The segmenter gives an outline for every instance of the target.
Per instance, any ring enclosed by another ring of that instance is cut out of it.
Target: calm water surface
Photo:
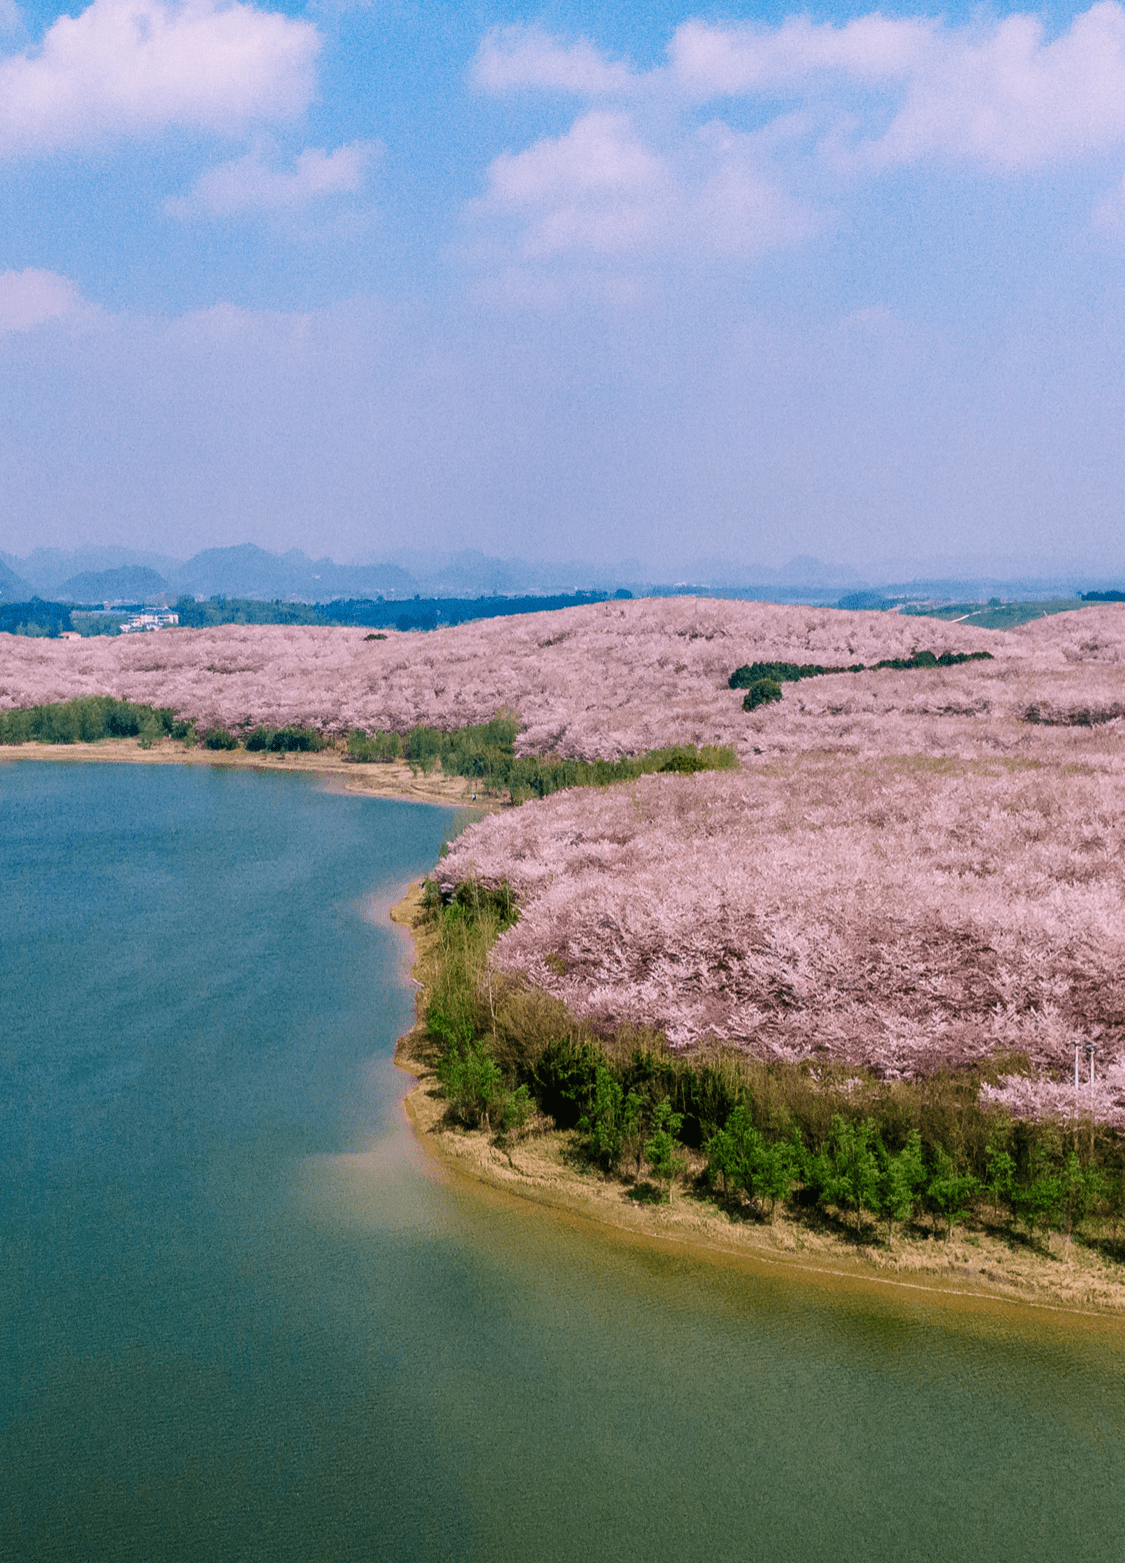
[[[450,817],[438,809],[321,793],[306,778],[205,770],[19,762],[0,769],[0,1557],[25,1559],[580,1560],[1120,1560],[1125,1554],[1125,1331],[1056,1316],[949,1310],[936,1302],[754,1275],[607,1241],[583,1227],[459,1192],[436,1181],[403,1125],[393,1040],[411,1018],[403,936],[384,917],[402,884],[431,865]]]

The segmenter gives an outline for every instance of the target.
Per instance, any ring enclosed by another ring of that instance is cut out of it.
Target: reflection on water
[[[320,794],[300,777],[19,763],[0,767],[0,1031],[2,1211],[0,1215],[0,1554],[6,1557],[328,1559],[1119,1559],[1125,1534],[1125,1353],[1121,1328],[1017,1310],[960,1308],[603,1239],[588,1227],[437,1181],[404,1125],[392,1042],[410,1016],[400,931],[369,921],[363,908],[432,862],[448,821],[437,809]]]

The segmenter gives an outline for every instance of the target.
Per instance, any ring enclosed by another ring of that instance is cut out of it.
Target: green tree
[[[821,1202],[835,1206],[842,1211],[854,1210],[857,1235],[862,1227],[862,1211],[866,1209],[878,1212],[880,1208],[882,1147],[877,1124],[870,1118],[855,1123],[836,1115],[833,1119],[825,1148],[810,1166],[810,1179],[818,1189]]]
[[[1046,1147],[1036,1146],[1029,1159],[1027,1177],[1016,1187],[1014,1202],[1016,1212],[1025,1223],[1030,1240],[1034,1244],[1036,1227],[1047,1226],[1048,1233],[1059,1217],[1063,1196],[1062,1182]]]
[[[635,1160],[635,1175],[639,1179],[641,1172],[645,1143],[645,1117],[647,1104],[645,1098],[635,1090],[630,1090],[625,1097],[622,1112],[622,1153],[629,1156]]]
[[[774,678],[761,678],[749,686],[743,701],[743,710],[751,711],[764,704],[781,700],[782,696],[781,686]]]
[[[678,1153],[678,1137],[682,1124],[682,1114],[673,1112],[671,1100],[665,1096],[657,1105],[654,1112],[651,1134],[645,1144],[645,1153],[653,1173],[665,1186],[665,1201],[670,1200],[672,1183],[683,1164],[683,1158]]]
[[[1005,1210],[1009,1219],[1013,1213],[1018,1170],[1017,1165],[1007,1147],[1008,1127],[995,1129],[985,1149],[985,1156],[988,1172],[985,1188],[994,1205]]]
[[[481,1044],[475,1044],[462,1051],[451,1049],[439,1059],[438,1076],[444,1086],[450,1112],[455,1119],[469,1127],[491,1129],[493,1116],[497,1116],[498,1124],[502,1118],[505,1093],[502,1072]]]
[[[794,1129],[793,1134],[789,1139],[775,1141],[771,1144],[763,1143],[753,1174],[757,1193],[768,1205],[768,1219],[773,1224],[777,1200],[783,1200],[788,1196],[801,1169],[804,1159],[799,1130]]]
[[[725,1124],[708,1138],[703,1149],[707,1158],[707,1177],[712,1186],[721,1181],[724,1197],[746,1191],[752,1198],[754,1190],[754,1170],[763,1148],[762,1137],[754,1125],[746,1105],[740,1104],[729,1113]]]
[[[636,1137],[641,1115],[642,1099],[636,1092],[624,1093],[623,1087],[608,1068],[598,1064],[595,1070],[592,1102],[577,1123],[578,1132],[583,1138],[587,1154],[608,1172],[616,1170],[626,1149]]]
[[[1105,1198],[1107,1182],[1103,1173],[1095,1166],[1082,1166],[1076,1150],[1071,1149],[1059,1172],[1059,1206],[1068,1242],[1075,1227]]]
[[[897,1155],[889,1157],[883,1174],[881,1194],[883,1211],[887,1218],[889,1232],[895,1222],[902,1224],[910,1220],[919,1210],[926,1181],[926,1171],[919,1132],[913,1129],[908,1136],[905,1144]]]
[[[969,1207],[980,1191],[980,1183],[970,1172],[959,1171],[946,1151],[939,1147],[936,1152],[925,1187],[924,1200],[927,1209],[936,1216],[940,1215],[946,1220],[946,1237],[951,1236],[954,1225],[963,1219]]]

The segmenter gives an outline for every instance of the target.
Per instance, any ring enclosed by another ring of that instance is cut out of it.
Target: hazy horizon
[[[861,568],[836,560],[799,554],[777,566],[754,560],[699,558],[660,568],[637,558],[603,561],[494,556],[475,550],[391,550],[381,558],[370,555],[351,560],[312,555],[296,546],[282,554],[250,544],[218,546],[184,557],[149,549],[87,544],[67,550],[40,546],[21,556],[0,549],[0,596],[12,597],[13,578],[32,587],[37,594],[82,582],[95,589],[119,575],[123,589],[143,596],[141,577],[153,576],[151,595],[164,587],[186,595],[287,596],[298,598],[408,594],[420,587],[427,595],[456,596],[543,594],[620,587],[662,588],[696,586],[716,589],[820,587],[825,595],[909,585],[1029,588],[1059,586],[1095,588],[1125,580],[1125,573],[1074,560],[1061,566],[1050,561],[999,556],[882,560]]]

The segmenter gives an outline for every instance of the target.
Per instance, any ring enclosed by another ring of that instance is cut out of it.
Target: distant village
[[[179,625],[179,616],[176,612],[167,610],[153,610],[137,614],[119,626],[119,634],[135,633],[147,633]]]

